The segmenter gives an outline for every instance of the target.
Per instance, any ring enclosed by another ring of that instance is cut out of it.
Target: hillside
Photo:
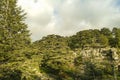
[[[24,5],[29,9],[27,11],[33,11],[29,13],[31,14],[26,15],[23,10],[19,7],[17,1],[19,0],[1,0],[0,5],[0,80],[120,80],[120,28],[116,27],[112,29],[107,28],[97,29],[93,29],[84,30],[80,31],[73,35],[69,36],[62,36],[55,34],[44,36],[42,39],[32,42],[30,36],[31,35],[29,30],[28,31],[28,26],[25,22],[29,22],[29,29],[32,24],[31,30],[32,29],[33,34],[35,31],[37,34],[37,39],[39,34],[42,36],[43,35],[50,32],[54,33],[54,32],[58,33],[60,32],[65,34],[67,32],[71,32],[69,33],[76,31],[79,27],[80,22],[82,26],[83,27],[85,26],[83,24],[88,24],[89,20],[86,20],[82,22],[75,18],[79,18],[79,13],[76,14],[76,9],[77,8],[73,5],[67,8],[71,8],[75,10],[71,11],[70,9],[67,13],[64,9],[64,7],[67,7],[64,3],[64,6],[60,0],[56,3],[60,3],[63,7],[59,12],[58,10],[56,9],[61,7],[55,4],[49,5],[47,2],[44,6],[43,2],[44,3],[48,1],[40,0],[35,0],[33,5],[32,0],[30,1],[31,8],[28,4],[27,6],[26,5],[29,2],[22,0],[26,2],[24,3],[26,4]],[[119,20],[115,20],[113,16],[111,17],[112,14],[117,12],[117,14],[115,14],[115,18],[119,19],[118,18],[118,7],[116,12],[113,10],[111,15],[109,15],[112,20],[111,22],[115,24],[119,23]],[[101,23],[108,23],[106,20],[107,20],[109,19],[108,14],[107,15],[102,14],[105,16],[100,18],[100,22],[98,18],[97,20],[101,26]],[[90,16],[90,23],[91,22],[94,17],[93,18],[94,13],[90,14],[87,16],[85,11],[85,16],[88,17]],[[36,12],[32,13],[35,8],[35,10],[36,11],[42,10],[42,12],[40,11],[39,14],[43,14],[43,16],[37,17],[38,12],[37,14]],[[102,6],[109,10],[107,13],[111,13],[110,9],[115,9],[111,7],[108,9],[105,5],[105,6]],[[60,16],[61,12],[63,15],[64,12],[62,12],[61,11],[65,11],[65,13],[64,17],[60,17]],[[69,15],[74,18],[67,18],[66,16]],[[70,5],[72,1],[67,0],[66,0]],[[46,9],[51,12],[54,12],[49,14],[50,13],[44,10],[45,9]],[[76,29],[74,30],[73,30],[75,25],[78,25]],[[114,26],[110,23],[108,27]],[[50,4],[55,1],[50,0]],[[56,6],[52,10],[52,5]],[[105,2],[108,6],[109,1]],[[48,19],[46,18],[51,15],[52,16]],[[28,17],[31,16],[32,18],[25,19]],[[106,16],[105,22],[103,21],[102,21]],[[64,18],[68,21],[64,22]],[[36,29],[40,29],[40,32],[37,32],[38,30]],[[99,13],[99,9],[98,8],[97,13]],[[79,0],[74,2],[78,3]],[[87,2],[87,0],[85,1],[81,1],[83,2]],[[84,11],[86,8],[81,10]],[[73,12],[75,13],[75,17],[74,16]],[[64,23],[65,24],[61,25],[61,23]],[[50,5],[51,7],[47,9]],[[97,9],[94,5],[93,7]],[[44,16],[46,15],[46,12],[48,16]],[[49,30],[48,31],[49,28],[53,28]],[[90,5],[92,6],[91,3],[90,1]],[[41,1],[40,3],[37,1]],[[78,24],[76,24],[76,20]],[[68,27],[72,27],[71,29]],[[80,9],[80,6],[76,6],[79,7]],[[88,13],[88,11],[88,6],[87,11]],[[54,26],[55,28],[51,27]],[[96,0],[95,3],[97,2]],[[101,10],[100,11],[103,13]],[[96,19],[95,22],[96,24]],[[34,27],[35,29],[32,28]],[[92,24],[91,27],[92,28]]]
[[[77,34],[69,37],[64,37],[57,35],[49,35],[45,37],[44,37],[40,40],[34,42],[27,47],[23,49],[14,51],[13,53],[14,53],[8,61],[4,61],[0,66],[0,80],[109,80],[119,80],[120,78],[119,72],[120,66],[120,56],[119,41],[117,35],[120,33],[118,28],[116,28],[116,35],[112,33],[113,32],[106,28],[103,28],[110,31],[110,35],[106,35],[109,34],[105,31],[103,31],[107,33],[102,33],[102,29],[100,30],[86,30],[78,32]],[[117,38],[118,42],[114,42]],[[113,43],[115,44],[113,46],[112,42]]]

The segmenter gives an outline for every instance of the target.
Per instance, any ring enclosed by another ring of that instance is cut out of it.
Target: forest
[[[25,23],[26,15],[22,9],[18,6],[16,5],[17,1],[15,0],[1,0],[0,5],[0,80],[120,80],[120,28],[116,27],[110,29],[106,27],[99,29],[92,29],[84,30],[80,31],[73,35],[69,36],[62,36],[54,34],[51,34],[43,37],[42,39],[32,42],[30,36],[30,32],[29,32],[27,24]]]

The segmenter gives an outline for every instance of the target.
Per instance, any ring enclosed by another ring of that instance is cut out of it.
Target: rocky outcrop
[[[120,66],[119,52],[116,48],[111,48],[108,47],[104,48],[90,48],[80,49],[76,50],[77,55],[81,55],[83,60],[86,61],[84,60],[89,60],[94,63],[100,63],[100,64],[108,60],[114,63],[114,64],[117,69],[119,65]]]

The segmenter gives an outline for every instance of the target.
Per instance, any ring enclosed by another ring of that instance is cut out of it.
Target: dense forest
[[[105,27],[101,29],[92,29],[80,31],[75,34],[75,35],[63,37],[63,36],[53,34],[51,35],[46,36],[39,40],[32,42],[30,38],[30,35],[27,24],[25,22],[26,17],[24,16],[26,15],[22,9],[16,5],[17,1],[15,0],[1,0],[0,5],[0,80],[120,80],[120,28],[115,27],[111,29]]]

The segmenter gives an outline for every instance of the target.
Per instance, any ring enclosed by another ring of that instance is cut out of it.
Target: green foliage
[[[62,52],[62,54],[67,53],[70,49],[67,42],[66,38],[62,37],[58,35],[48,35],[47,37],[43,37],[41,40],[37,41],[36,40],[33,44],[34,48],[39,50],[39,53],[44,53],[42,54],[47,53],[53,52],[51,53],[57,53],[61,54]]]
[[[96,29],[92,30],[91,28],[90,30],[86,30],[78,32],[76,35],[70,37],[69,41],[69,45],[71,48],[72,49],[79,48],[83,48],[87,46],[92,47],[99,47],[108,46],[108,42],[109,40],[106,35],[103,34],[103,29],[100,33],[100,30]]]
[[[97,29],[92,29],[80,31],[75,34],[75,35],[68,37],[64,37],[57,35],[49,35],[45,37],[44,37],[40,40],[36,41],[31,44],[29,31],[27,30],[27,26],[24,22],[25,18],[25,14],[26,15],[22,9],[16,5],[17,1],[18,0],[1,0],[0,5],[0,80],[109,80],[115,80],[120,79],[119,63],[120,51],[120,28],[113,28],[112,31],[107,28],[102,28],[101,30]],[[108,50],[105,49],[108,47],[114,47],[119,51],[112,51],[111,48]]]
[[[108,29],[110,28],[102,28],[100,31],[100,33],[104,35],[109,38],[112,37],[112,32]]]
[[[16,70],[4,69],[6,70],[2,70],[2,72],[0,70],[0,73],[4,73],[2,75],[1,77],[0,75],[0,80],[21,80],[21,78],[22,74],[20,70]]]
[[[26,46],[30,43],[29,32],[27,29],[27,25],[24,23],[25,15],[21,9],[21,8],[16,6],[16,2],[17,4],[16,0],[2,0],[0,4],[0,19],[1,17],[0,22],[0,52],[1,50],[0,54],[0,58],[3,58],[0,60],[5,61],[9,59],[9,57],[7,56],[3,56],[7,54],[8,55],[13,54],[12,51],[21,49]]]
[[[118,28],[113,28],[112,32],[111,30],[108,29],[110,28],[103,28],[100,30],[96,29],[84,30],[79,32],[75,35],[71,36],[69,39],[68,44],[71,49],[81,48],[90,47],[108,47],[106,46],[115,47],[120,47],[120,29]]]
[[[116,42],[114,44],[115,46],[113,47],[120,47],[120,29],[118,28],[113,28],[112,33],[113,31],[113,34],[114,38],[113,36],[114,40],[112,41]]]
[[[74,70],[73,59],[75,57],[71,57],[72,54],[68,53],[69,54],[62,54],[54,53],[50,53],[44,56],[42,61],[40,62],[42,62],[40,68],[47,73],[51,74],[52,75],[57,76],[53,78],[57,79],[57,78],[61,80],[62,80],[66,79],[71,78],[70,80],[74,77],[74,73],[73,75]]]

